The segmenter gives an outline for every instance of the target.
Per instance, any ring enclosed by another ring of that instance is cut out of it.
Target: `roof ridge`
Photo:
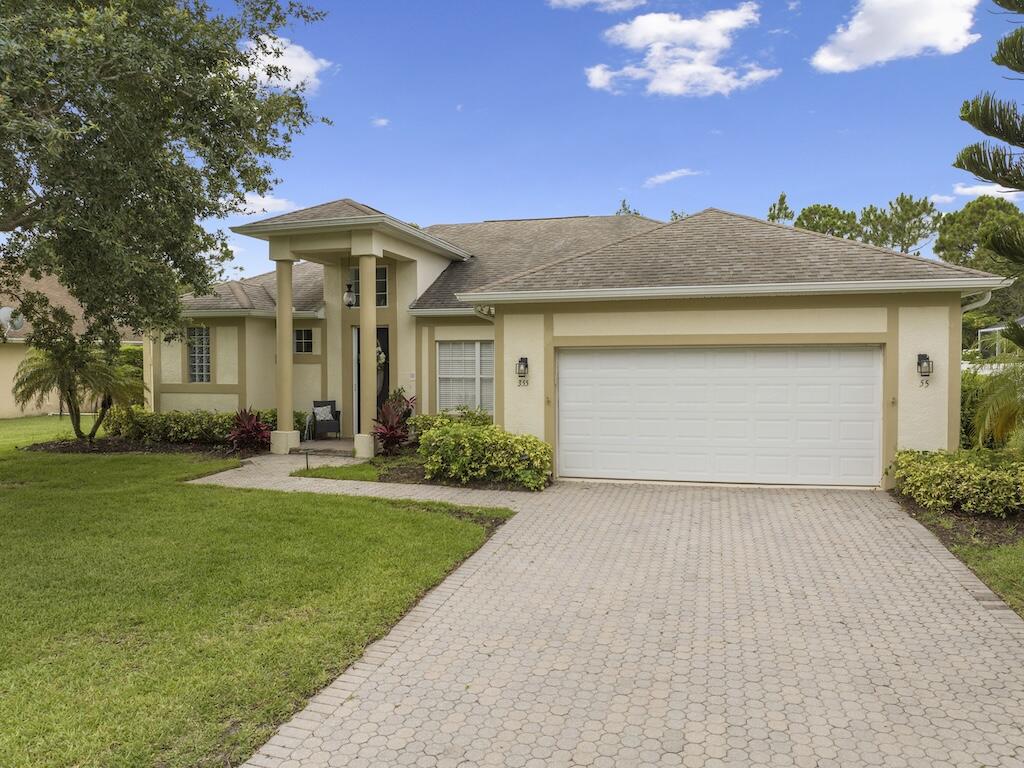
[[[671,226],[675,225],[713,209],[706,209],[693,216],[662,223],[643,232],[634,233],[618,240],[612,241],[586,251],[561,258],[492,282],[475,289],[474,292],[481,292],[489,290],[509,281],[516,280],[594,253],[604,249],[618,245],[640,236],[644,236]]]
[[[574,219],[612,219],[623,214],[578,214],[574,215],[547,217],[534,217],[499,219],[487,219],[479,221],[461,222],[437,223],[426,225],[424,229],[435,227],[474,226],[485,224],[523,222],[556,221]],[[666,223],[646,216],[636,214],[629,214],[629,216],[659,224]]]
[[[237,280],[230,280],[226,285],[228,289],[238,302],[243,309],[251,309],[255,306],[247,293],[244,286]]]
[[[770,226],[789,232],[803,233],[832,241],[836,241],[857,246],[890,256],[895,256],[933,265],[937,264],[955,270],[971,274],[987,275],[987,273],[947,262],[941,259],[930,259],[919,255],[897,251],[850,238],[845,238],[804,228],[782,224],[746,214],[737,213],[714,207],[709,207],[698,213],[713,212]]]

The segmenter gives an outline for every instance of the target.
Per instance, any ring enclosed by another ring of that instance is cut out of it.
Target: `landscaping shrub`
[[[373,435],[380,445],[384,455],[394,455],[400,447],[406,443],[409,437],[408,417],[403,412],[393,401],[389,400],[383,403],[377,417],[374,421],[375,425],[372,430]]]
[[[974,515],[987,515],[1001,518],[1024,510],[1024,458],[1014,453],[985,449],[959,451],[954,453],[905,451],[898,453],[889,470],[896,483],[897,491],[930,511],[943,513],[953,511]]]
[[[467,422],[454,421],[446,424],[437,424],[421,433],[419,453],[424,461],[424,474],[427,479],[441,479],[466,484],[472,482],[489,482],[519,486],[531,490],[542,490],[549,482],[552,464],[552,447],[534,436],[513,434],[493,425],[480,426]]]
[[[141,442],[189,443],[207,445],[230,445],[230,435],[236,424],[236,414],[229,412],[216,412],[200,410],[154,413],[134,405],[130,408],[116,407],[111,409],[104,424],[107,434]],[[268,430],[276,430],[277,414],[274,408],[255,412]],[[297,411],[293,415],[293,428],[301,432],[305,428],[306,412]]]
[[[234,451],[257,451],[269,448],[271,439],[271,431],[261,419],[258,412],[248,409],[241,409],[234,415],[234,425],[228,436],[228,442]]]
[[[492,416],[484,410],[467,408],[467,406],[459,406],[458,408],[437,414],[420,414],[409,418],[409,424],[416,436],[422,436],[427,432],[439,426],[445,426],[453,424],[463,424],[480,427],[492,425],[493,420]]]
[[[961,375],[961,410],[960,433],[960,447],[967,449],[976,447],[975,416],[988,377],[976,371],[968,369],[963,371]]]

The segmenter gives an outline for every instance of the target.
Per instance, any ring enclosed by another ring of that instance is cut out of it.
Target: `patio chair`
[[[340,436],[341,429],[340,418],[340,413],[337,409],[335,400],[328,400],[326,401],[313,401],[313,418],[314,426],[313,435],[314,439],[319,439],[333,433]],[[322,408],[329,407],[331,416],[330,420],[317,417],[317,408]]]

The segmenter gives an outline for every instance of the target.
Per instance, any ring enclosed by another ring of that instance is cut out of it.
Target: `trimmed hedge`
[[[958,451],[954,453],[905,451],[898,453],[889,470],[896,483],[897,491],[930,511],[944,513],[954,511],[972,515],[982,515],[1003,518],[1024,510],[1024,460],[1014,453],[987,449]]]
[[[420,414],[410,417],[408,422],[415,435],[420,436],[437,427],[455,424],[466,424],[472,426],[490,426],[494,419],[486,411],[460,406],[455,409],[436,414]]]
[[[140,442],[190,443],[208,445],[228,445],[229,436],[236,424],[236,412],[216,412],[200,410],[153,413],[137,406],[129,407],[115,407],[110,410],[104,423],[106,434]],[[272,430],[276,429],[277,414],[275,409],[257,411],[260,420]],[[307,413],[297,410],[293,415],[294,429],[304,431]]]
[[[435,425],[420,435],[419,454],[424,461],[424,474],[427,479],[440,479],[466,484],[473,482],[488,482],[512,485],[535,491],[542,490],[550,480],[552,469],[552,449],[549,444],[531,435],[511,434],[494,425],[480,426],[465,422],[455,422]]]

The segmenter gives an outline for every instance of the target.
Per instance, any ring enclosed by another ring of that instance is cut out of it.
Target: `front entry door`
[[[389,340],[389,329],[385,327],[377,327],[377,346],[384,352],[386,359],[384,365],[377,370],[377,378],[376,407],[378,411],[386,398],[390,390],[390,381],[389,374],[391,355]],[[360,342],[360,327],[354,327],[354,354],[355,362],[354,395],[355,407],[353,417],[354,428],[356,433],[362,433],[360,418],[361,410],[360,406],[362,394],[360,390],[361,377]]]

